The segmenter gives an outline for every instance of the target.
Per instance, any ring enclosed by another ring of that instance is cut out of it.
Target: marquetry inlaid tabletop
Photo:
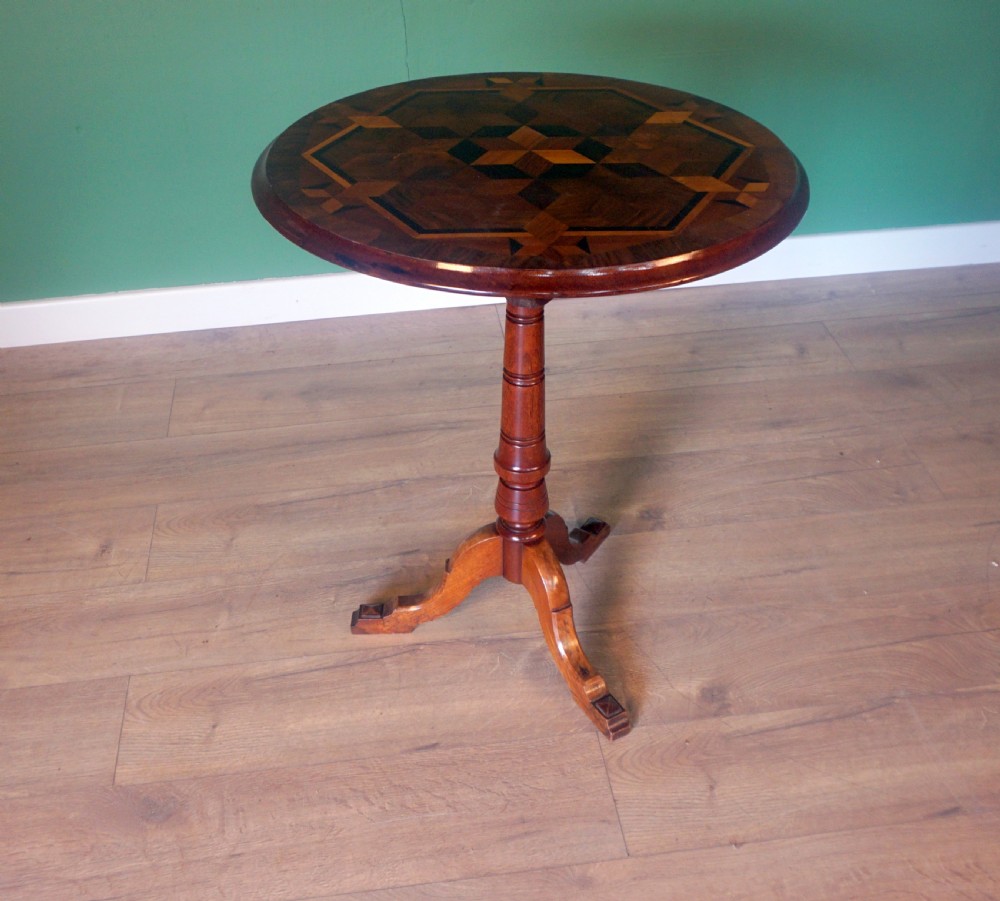
[[[809,196],[805,174],[793,154],[767,128],[726,106],[676,90],[624,80],[580,75],[515,73],[431,78],[375,89],[336,101],[305,116],[281,134],[262,155],[254,175],[254,197],[266,219],[294,243],[336,264],[392,280],[431,287],[508,296],[582,296],[666,286],[719,272],[759,255],[783,239],[801,219]]]

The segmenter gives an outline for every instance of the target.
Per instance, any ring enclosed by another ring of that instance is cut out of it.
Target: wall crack
[[[405,9],[405,0],[399,0],[399,5],[402,21],[404,44],[404,61],[406,72],[406,77],[407,81],[411,80],[409,47],[407,19]]]

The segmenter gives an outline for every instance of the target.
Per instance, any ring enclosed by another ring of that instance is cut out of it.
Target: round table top
[[[322,107],[290,126],[260,156],[252,180],[255,201],[265,218],[290,241],[335,264],[386,279],[426,287],[510,297],[540,298],[613,294],[664,287],[715,274],[757,257],[787,236],[801,219],[808,201],[808,183],[800,163],[775,135],[752,119],[715,102],[667,88],[625,80],[582,75],[506,73],[427,78],[366,91]]]

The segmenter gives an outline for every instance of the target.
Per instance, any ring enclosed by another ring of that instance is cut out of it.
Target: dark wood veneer
[[[759,255],[782,240],[800,220],[808,199],[807,179],[794,156],[768,129],[727,107],[680,91],[623,80],[564,74],[517,74],[431,78],[371,90],[325,106],[293,124],[262,154],[253,178],[254,196],[266,219],[294,243],[331,262],[379,277],[427,287],[500,296],[562,297],[608,294],[663,287],[718,273]]]

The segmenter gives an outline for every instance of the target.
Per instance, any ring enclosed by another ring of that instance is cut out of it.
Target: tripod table
[[[809,199],[806,175],[795,157],[767,128],[725,106],[684,92],[621,79],[569,74],[499,73],[430,78],[369,90],[326,105],[292,124],[262,153],[252,177],[253,194],[261,214],[287,239],[325,260],[373,276],[416,286],[507,298],[499,445],[495,453],[497,519],[461,542],[438,586],[426,594],[361,605],[351,618],[354,633],[406,632],[455,608],[480,581],[497,575],[524,586],[533,600],[547,644],[575,700],[601,732],[613,740],[630,731],[630,718],[581,648],[562,566],[586,560],[609,533],[607,523],[591,519],[571,531],[559,514],[549,511],[545,479],[551,465],[545,437],[543,312],[552,299],[618,294],[663,288],[719,273],[760,255],[784,239],[800,221]]]

